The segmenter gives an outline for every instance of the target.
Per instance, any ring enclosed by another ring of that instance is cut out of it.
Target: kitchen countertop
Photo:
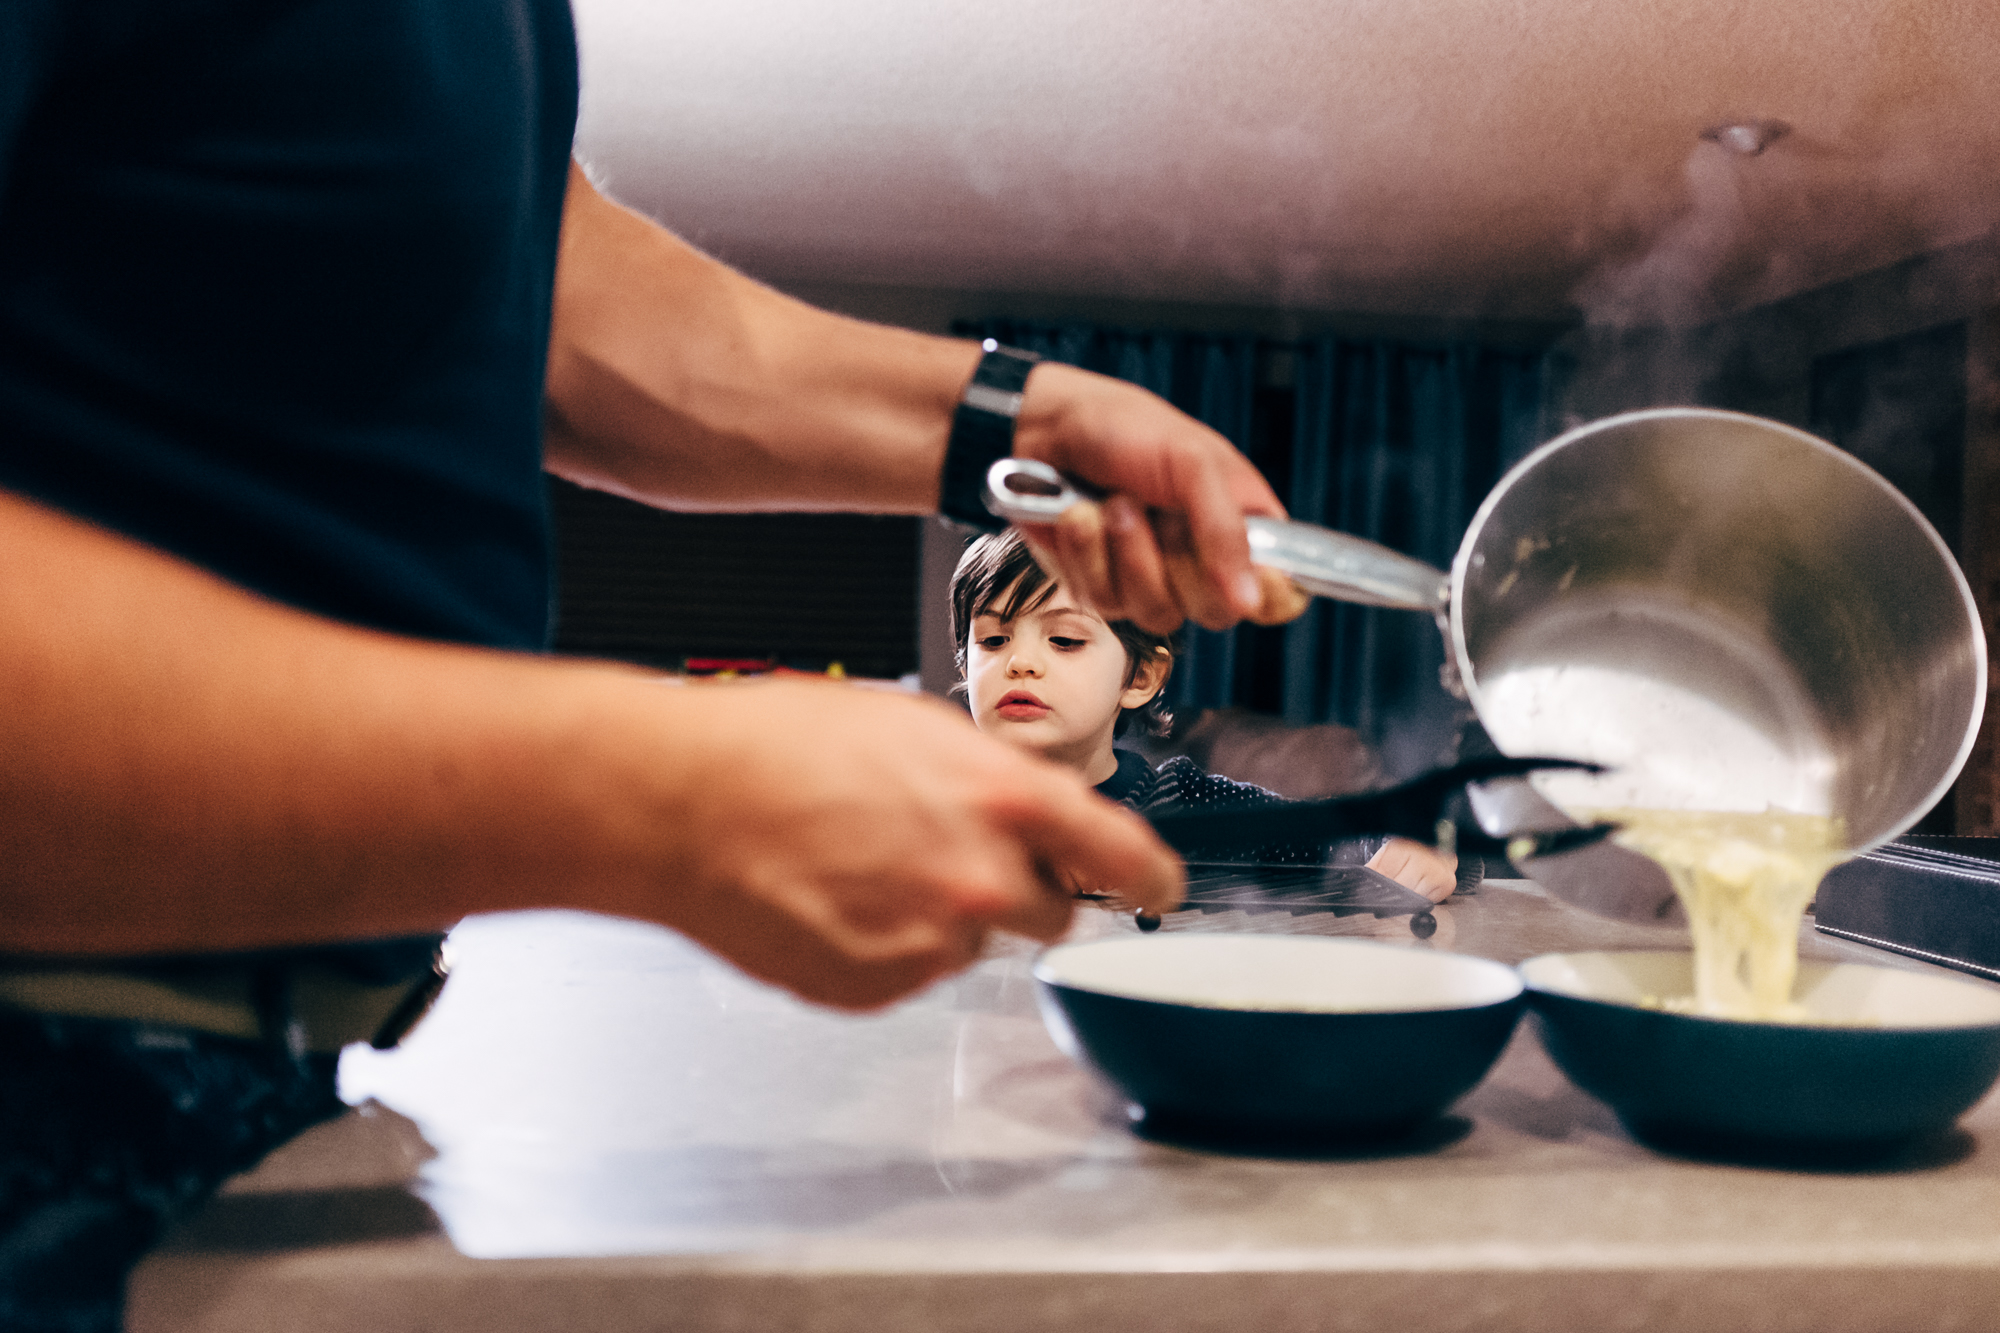
[[[135,1274],[129,1326],[137,1333],[700,1330],[914,1333],[938,1330],[1256,1330],[1767,1330],[1970,1329],[2000,1325],[2000,1099],[1989,1096],[1951,1133],[1868,1170],[1812,1171],[1678,1159],[1638,1146],[1605,1108],[1564,1081],[1524,1023],[1492,1074],[1433,1129],[1395,1151],[1293,1158],[1227,1156],[1150,1142],[1130,1132],[1118,1099],[1056,1051],[1036,1015],[1026,946],[1003,946],[968,973],[884,1014],[856,1018],[813,1009],[745,978],[666,931],[566,913],[474,918],[454,933],[458,970],[433,1015],[399,1052],[349,1051],[341,1081],[356,1111],[303,1137],[233,1184]],[[1435,937],[1419,943],[1396,918],[1178,913],[1168,927],[1373,934],[1408,947],[1448,947],[1510,961],[1553,949],[1680,946],[1685,935],[1596,921],[1517,881],[1490,883],[1442,908]],[[1925,967],[1805,932],[1807,954]],[[1076,934],[1129,932],[1125,918],[1088,909]]]

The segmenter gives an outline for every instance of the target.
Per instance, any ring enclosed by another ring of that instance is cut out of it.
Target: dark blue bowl
[[[1381,1138],[1405,1132],[1439,1115],[1483,1077],[1508,1040],[1525,1003],[1515,971],[1487,960],[1429,950],[1326,937],[1188,934],[1122,938],[1059,946],[1044,953],[1034,968],[1045,1021],[1066,1053],[1101,1072],[1136,1106],[1146,1126],[1181,1136],[1302,1140]]]
[[[1685,952],[1603,952],[1543,955],[1520,965],[1541,1039],[1554,1061],[1578,1086],[1608,1104],[1636,1137],[1675,1149],[1824,1152],[1885,1150],[1948,1127],[2000,1077],[2000,988],[1976,981],[1860,964],[1801,963],[1794,995],[1815,1022],[1740,1022],[1645,1007],[1640,1001],[1692,993],[1692,955]]]

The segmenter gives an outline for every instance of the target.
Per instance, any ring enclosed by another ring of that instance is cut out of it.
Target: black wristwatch
[[[983,499],[986,474],[993,463],[1012,455],[1015,428],[1027,376],[1041,358],[1030,352],[1004,347],[990,337],[982,342],[983,355],[962,396],[954,415],[942,471],[939,511],[949,519],[985,531],[998,531],[1006,525],[986,509]]]

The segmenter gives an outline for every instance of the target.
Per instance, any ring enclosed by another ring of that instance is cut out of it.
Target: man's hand
[[[1025,527],[1022,535],[1073,591],[1108,619],[1129,619],[1154,632],[1167,633],[1189,618],[1216,630],[1246,618],[1261,624],[1282,623],[1302,613],[1309,599],[1279,572],[1252,566],[1242,520],[1249,514],[1283,517],[1284,511],[1262,476],[1224,437],[1136,386],[1059,364],[1043,363],[1028,378],[1017,428],[1016,455],[1036,459],[1112,494],[1103,504],[1079,503],[1049,528]]]
[[[694,779],[663,815],[675,854],[656,904],[631,910],[667,921],[752,973],[821,1003],[860,1008],[886,1004],[972,962],[992,928],[1051,941],[1066,928],[1074,903],[1066,884],[1076,880],[1115,887],[1122,898],[1160,912],[1177,906],[1183,889],[1180,864],[1137,815],[1098,798],[1074,775],[980,735],[956,711],[924,699],[810,681],[697,685],[673,692],[676,715],[697,704],[704,720],[693,736],[677,726],[675,738]]]

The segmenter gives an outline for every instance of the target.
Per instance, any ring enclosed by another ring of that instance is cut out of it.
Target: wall
[[[921,519],[907,517],[819,513],[670,513],[551,478],[549,492],[556,544],[558,586],[555,650],[678,671],[690,657],[772,661],[795,668],[820,671],[837,662],[847,674],[896,679],[916,670],[915,604]]]
[[[1842,282],[1708,323],[1685,328],[1584,324],[1569,332],[1557,345],[1575,361],[1563,412],[1571,425],[1635,407],[1686,403],[1728,407],[1810,427],[1810,365],[1822,356],[1976,316],[2000,293],[2000,244],[1990,237],[1922,255]]]

